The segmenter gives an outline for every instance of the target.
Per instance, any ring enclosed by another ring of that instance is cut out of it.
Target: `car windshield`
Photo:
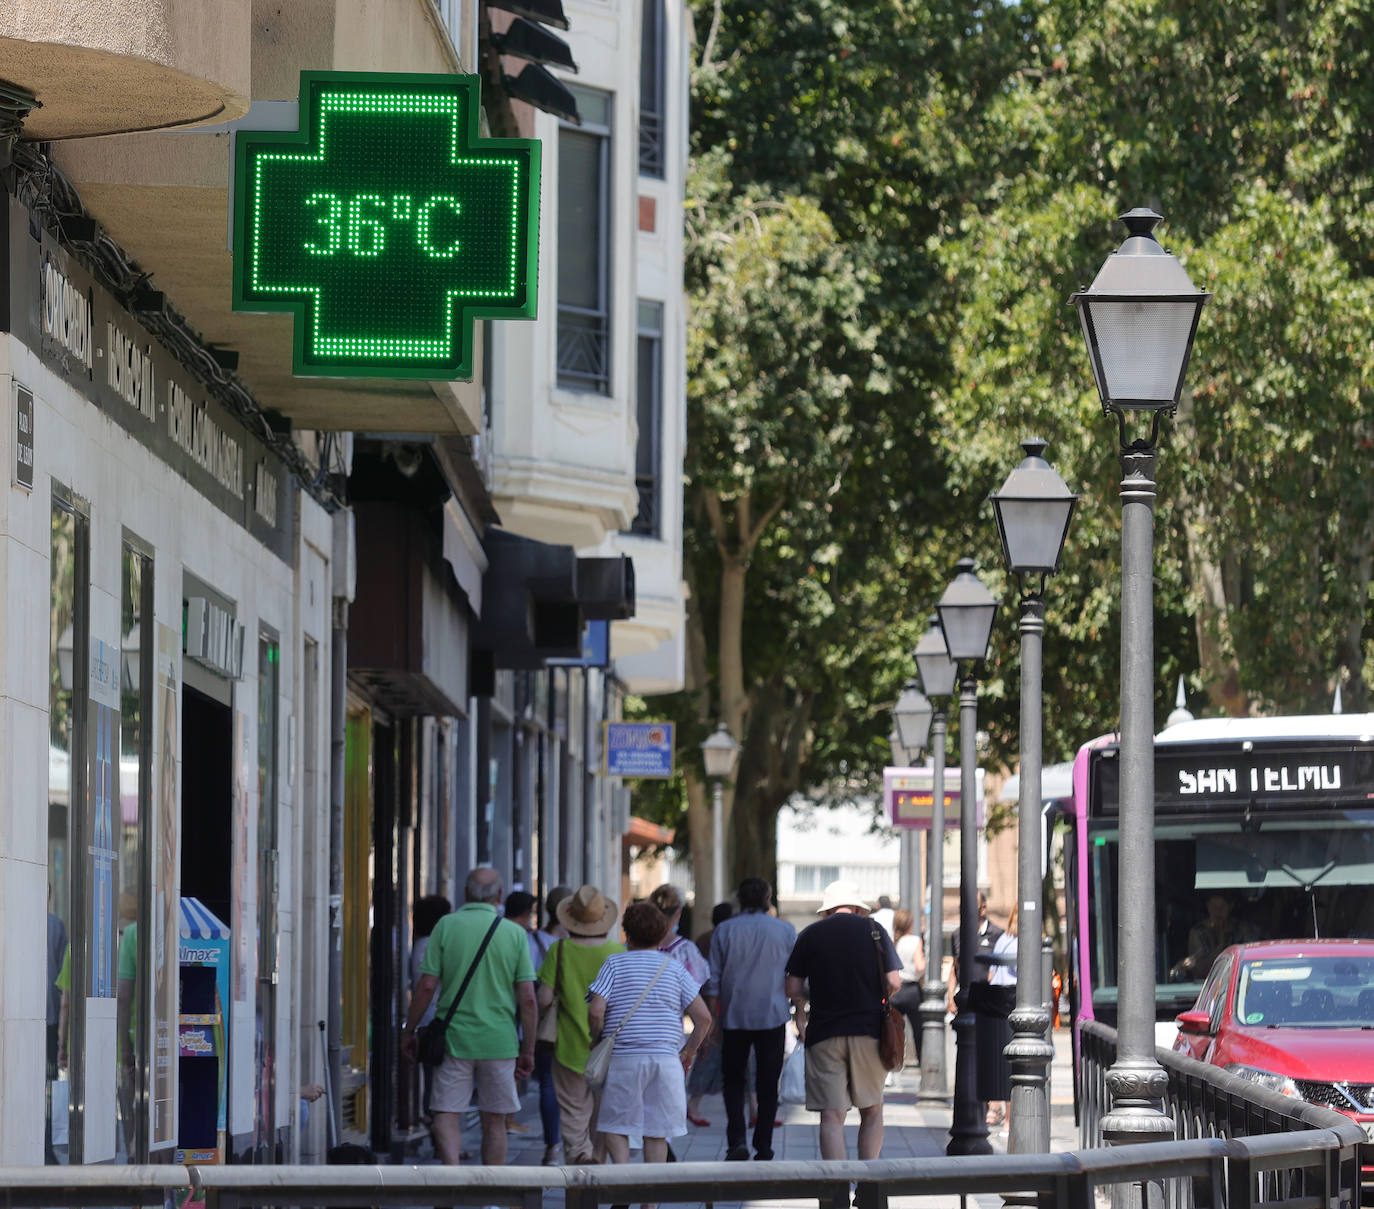
[[[1236,1018],[1244,1025],[1285,1028],[1374,1028],[1374,957],[1316,956],[1253,959],[1242,963],[1236,994]]]

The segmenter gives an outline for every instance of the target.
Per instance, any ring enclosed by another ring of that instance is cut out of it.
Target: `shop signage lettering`
[[[169,382],[167,416],[168,433],[177,444],[203,469],[212,475],[218,483],[239,499],[243,498],[243,455],[241,445],[217,425],[203,403],[197,405],[180,386]]]
[[[238,679],[241,675],[245,628],[237,622],[233,614],[212,600],[198,596],[187,598],[184,608],[183,650],[186,655],[211,670],[229,679]]]
[[[15,383],[15,453],[12,480],[15,485],[29,491],[33,489],[34,477],[34,398],[32,392]]]
[[[259,461],[255,467],[254,496],[254,509],[258,516],[269,525],[275,528],[277,524],[278,512],[278,484],[276,478],[269,471],[265,462]]]
[[[41,272],[42,314],[42,333],[78,361],[89,374],[93,364],[93,341],[91,300],[88,294],[77,289],[51,259],[44,261]]]
[[[474,75],[302,72],[299,131],[239,131],[236,140],[234,212],[234,310],[295,315],[294,373],[303,375],[470,380],[473,372],[474,319],[536,317],[540,150],[538,141],[479,138],[479,78]]]
[[[150,422],[155,421],[155,374],[151,344],[140,345],[111,320],[106,322],[106,348],[107,384],[121,399]]]
[[[25,301],[13,309],[14,333],[51,370],[211,502],[284,560],[292,557],[294,510],[287,505],[293,481],[282,460],[178,359],[44,230],[37,244],[29,236],[30,212],[11,198],[9,210],[10,295]],[[11,432],[13,437],[12,480],[17,487],[33,489],[35,401],[28,393],[19,399]]]

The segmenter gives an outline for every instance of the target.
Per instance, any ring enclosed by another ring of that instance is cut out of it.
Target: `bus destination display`
[[[1337,808],[1366,803],[1374,805],[1374,744],[1359,744],[1346,740],[1249,744],[1252,750],[1227,750],[1214,743],[1157,745],[1154,752],[1155,810],[1162,813],[1204,813],[1212,809],[1251,806],[1258,809],[1280,809],[1293,806],[1327,806]],[[1111,816],[1119,811],[1120,763],[1115,746],[1094,751],[1091,766],[1092,813]]]

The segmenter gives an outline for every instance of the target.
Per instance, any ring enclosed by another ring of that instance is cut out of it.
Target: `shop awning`
[[[641,847],[657,845],[669,845],[674,841],[675,830],[632,815],[622,837],[625,843]]]
[[[197,898],[185,896],[181,898],[181,916],[180,935],[182,939],[201,940],[226,940],[230,938],[230,929]]]

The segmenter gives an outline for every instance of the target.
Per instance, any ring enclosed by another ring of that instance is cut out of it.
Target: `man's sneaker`
[[[552,1166],[557,1166],[562,1165],[562,1148],[561,1143],[555,1143],[545,1147],[541,1165]]]
[[[750,1153],[747,1145],[739,1145],[730,1148],[725,1157],[727,1161],[746,1161],[750,1159]]]
[[[506,1129],[507,1133],[523,1134],[528,1134],[532,1131],[529,1126],[522,1123],[512,1117],[508,1117],[506,1124]]]

